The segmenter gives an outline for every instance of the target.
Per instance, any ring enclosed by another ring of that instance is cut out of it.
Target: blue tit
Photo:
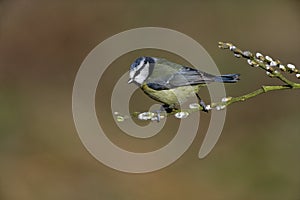
[[[196,94],[203,111],[208,111],[205,104],[201,99],[198,94],[200,87],[204,86],[209,83],[215,82],[228,83],[236,83],[239,79],[239,74],[230,74],[217,76],[189,67],[174,63],[162,58],[146,57],[138,57],[131,65],[129,73],[130,78],[128,82],[137,84],[144,92],[148,96],[157,101],[162,103],[163,108],[169,113],[176,109],[190,97]]]

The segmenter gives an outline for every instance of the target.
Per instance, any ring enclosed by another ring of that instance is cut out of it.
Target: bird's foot
[[[208,108],[204,101],[202,100],[201,99],[199,103],[202,109],[202,111],[206,112],[207,114],[209,110],[210,109],[206,109]]]
[[[199,101],[199,105],[201,106],[202,110],[203,111],[207,113],[208,113],[209,110],[206,104],[205,103],[200,97],[197,93],[195,93]]]

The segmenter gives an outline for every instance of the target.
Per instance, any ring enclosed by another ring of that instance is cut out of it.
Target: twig
[[[224,49],[228,49],[233,52],[235,56],[239,58],[241,57],[246,58],[249,65],[253,67],[258,67],[266,71],[266,73],[269,77],[278,79],[284,83],[284,85],[264,86],[257,90],[245,95],[237,97],[230,98],[226,101],[221,102],[217,103],[212,103],[212,107],[216,107],[222,105],[226,107],[227,106],[233,103],[247,100],[263,93],[266,93],[270,91],[290,89],[300,89],[300,84],[292,81],[286,78],[280,71],[285,72],[294,73],[299,80],[300,76],[300,71],[292,64],[283,65],[278,59],[274,60],[269,56],[264,56],[260,53],[258,51],[255,55],[249,51],[243,51],[230,43],[219,42],[219,48]]]

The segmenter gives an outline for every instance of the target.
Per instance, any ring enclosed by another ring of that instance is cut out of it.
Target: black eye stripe
[[[139,76],[141,72],[145,67],[147,63],[149,64],[149,73],[147,77],[147,78],[152,74],[154,67],[154,63],[148,63],[150,62],[144,61],[144,64],[141,66],[139,70],[138,69],[134,75],[134,78],[138,76],[138,74]]]
[[[134,78],[138,76],[145,67],[146,65],[145,60],[144,63],[136,72],[134,76]]]

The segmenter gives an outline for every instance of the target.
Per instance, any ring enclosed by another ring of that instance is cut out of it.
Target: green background
[[[74,126],[71,107],[71,99],[73,83],[81,62],[94,47],[107,38],[122,31],[133,28],[151,26],[170,28],[186,34],[202,44],[214,60],[222,73],[238,73],[242,74],[240,83],[226,86],[227,94],[234,96],[244,94],[267,84],[280,84],[279,81],[267,77],[263,71],[248,66],[244,60],[235,58],[231,53],[217,48],[217,41],[230,41],[242,48],[261,52],[279,59],[285,63],[291,62],[299,66],[300,62],[300,4],[299,0],[289,1],[118,1],[9,1],[1,0],[0,5],[0,200],[65,199],[131,199],[198,199],[221,200],[230,199],[283,200],[300,200],[300,170],[299,91],[279,91],[262,95],[245,102],[231,105],[228,109],[225,126],[219,141],[209,156],[202,160],[197,157],[209,120],[209,114],[202,114],[199,132],[194,142],[187,152],[171,166],[155,172],[144,174],[127,174],[110,169],[96,160],[89,154],[80,141]],[[113,141],[124,148],[139,151],[146,151],[159,148],[171,140],[176,132],[178,120],[170,118],[166,127],[158,136],[147,141],[135,139],[124,136],[114,123],[109,108],[111,91],[119,76],[127,71],[132,60],[138,56],[147,54],[170,58],[179,62],[184,60],[172,54],[155,50],[140,50],[122,56],[111,65],[102,78],[97,91],[96,105],[99,119]],[[138,91],[131,100],[135,102],[131,109],[140,112],[154,102]],[[209,97],[204,89],[203,94],[204,99],[209,102]]]

